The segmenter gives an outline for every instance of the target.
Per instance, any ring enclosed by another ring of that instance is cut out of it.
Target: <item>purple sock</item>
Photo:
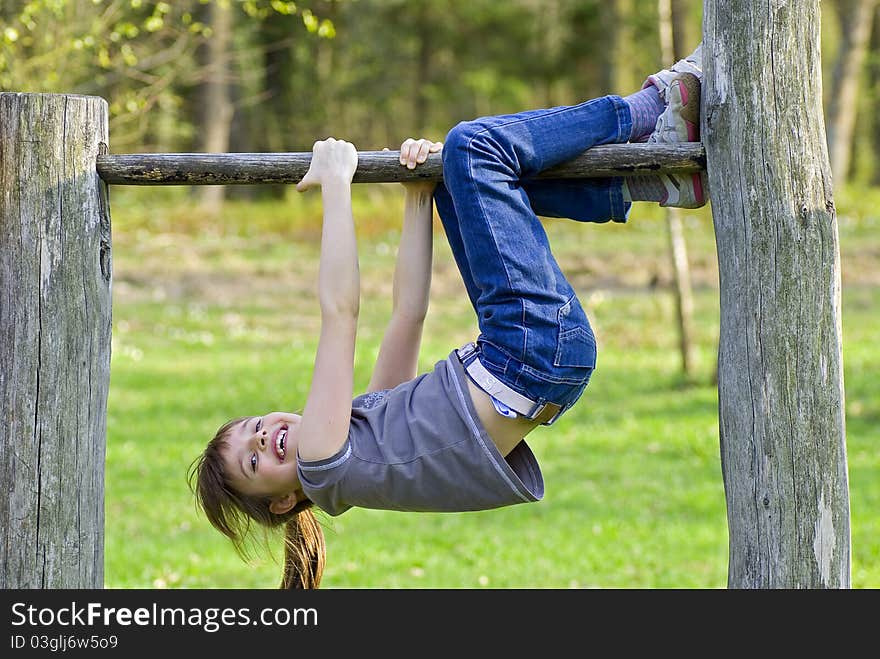
[[[632,128],[630,142],[644,141],[654,130],[658,118],[665,108],[665,104],[656,86],[652,84],[639,91],[623,98],[630,108],[632,119]]]

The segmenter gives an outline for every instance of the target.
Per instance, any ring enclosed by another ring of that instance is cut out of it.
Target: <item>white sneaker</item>
[[[702,41],[691,54],[672,65],[671,69],[664,69],[647,77],[641,89],[646,88],[649,84],[654,84],[660,92],[664,99],[668,101],[665,97],[666,90],[671,82],[681,73],[693,73],[701,83],[703,76],[702,47]]]
[[[708,200],[707,188],[706,184],[707,178],[704,172],[689,174],[658,174],[659,178],[666,188],[665,198],[660,201],[660,206],[693,209],[699,208],[705,205]]]
[[[668,83],[665,94],[667,102],[667,107],[658,119],[655,130],[648,138],[649,144],[670,144],[688,142],[698,142],[700,138],[700,117],[701,83],[695,74],[687,73],[676,73]],[[666,189],[666,195],[660,202],[661,206],[685,208],[699,208],[706,204],[709,196],[707,175],[705,171],[691,173],[658,175]]]
[[[700,142],[700,120],[701,86],[700,80],[694,75],[689,73],[677,74],[669,81],[665,93],[666,107],[659,117],[654,130],[648,138],[648,142],[655,144],[690,142]]]

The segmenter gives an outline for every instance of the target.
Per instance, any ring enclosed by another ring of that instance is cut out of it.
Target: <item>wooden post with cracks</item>
[[[850,588],[851,579],[850,519],[844,413],[839,240],[822,106],[819,0],[791,3],[756,3],[744,0],[704,0],[704,34],[703,137],[706,147],[720,277],[720,325],[718,377],[721,460],[727,504],[729,535],[729,588]]]
[[[104,473],[111,342],[111,281],[110,220],[105,185],[98,176],[94,163],[109,141],[107,105],[102,98],[70,95],[0,93],[0,476],[3,494],[0,499],[0,589],[103,588],[104,568]]]

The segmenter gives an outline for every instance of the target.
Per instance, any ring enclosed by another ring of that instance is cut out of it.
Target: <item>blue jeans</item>
[[[457,124],[447,135],[443,150],[443,181],[435,190],[435,203],[452,251],[478,319],[480,333],[475,356],[496,379],[536,403],[555,403],[565,411],[579,399],[596,365],[596,345],[592,328],[577,296],[552,255],[548,239],[538,215],[588,222],[625,221],[630,205],[623,200],[621,178],[554,181],[534,178],[540,171],[573,158],[592,146],[628,141],[632,123],[629,107],[619,96],[607,96],[575,105],[488,117]]]

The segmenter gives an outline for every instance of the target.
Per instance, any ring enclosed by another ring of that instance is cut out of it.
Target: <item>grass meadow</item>
[[[661,208],[637,203],[627,224],[585,225],[559,220],[546,221],[551,242],[591,318],[599,345],[599,365],[581,402],[551,429],[537,428],[528,439],[542,466],[547,490],[543,501],[491,511],[453,514],[421,514],[353,509],[335,519],[319,513],[329,546],[323,588],[726,588],[727,521],[720,463],[715,372],[719,318],[716,250],[709,209],[684,214],[695,299],[695,369],[690,378],[681,373],[667,232]],[[206,218],[184,188],[115,188],[111,189],[113,233],[113,334],[106,470],[105,584],[109,588],[275,588],[279,580],[280,539],[246,563],[196,509],[186,482],[187,468],[219,425],[230,417],[276,410],[300,411],[308,389],[319,321],[315,291],[320,229],[319,194],[292,195],[285,201],[230,201],[220,217]],[[880,303],[880,191],[837,192],[842,257],[844,353],[854,589],[880,587]],[[355,389],[365,388],[390,309],[391,278],[402,209],[399,185],[355,185],[355,220],[358,228],[362,292]],[[437,220],[433,292],[422,351],[423,371],[476,334],[476,323]]]

